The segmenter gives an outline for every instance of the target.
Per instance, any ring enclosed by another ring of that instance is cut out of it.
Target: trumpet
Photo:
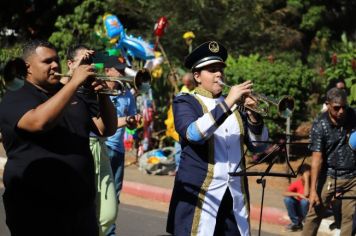
[[[147,88],[147,86],[150,86],[152,79],[149,70],[145,69],[146,68],[136,71],[129,68],[125,68],[125,74],[129,76],[121,77],[111,77],[103,75],[97,75],[96,78],[101,80],[118,82],[124,87],[125,87],[123,83],[125,83],[132,84],[136,90],[142,90]]]
[[[250,97],[257,102],[257,106],[256,107],[252,107],[245,105],[241,103],[236,104],[237,109],[241,110],[239,111],[244,111],[249,110],[257,113],[263,116],[267,116],[269,112],[270,105],[274,105],[277,106],[278,113],[280,117],[285,118],[285,119],[291,116],[294,110],[294,106],[295,102],[293,97],[291,96],[284,96],[279,99],[272,98],[267,96],[263,94],[253,92],[248,96]],[[231,88],[231,86],[227,84],[220,80],[219,83],[220,84],[226,87]]]
[[[125,68],[125,74],[129,76],[121,77],[112,77],[104,75],[98,74],[94,75],[95,79],[101,79],[99,80],[118,82],[121,86],[122,90],[131,85],[137,90],[143,90],[149,88],[152,80],[149,70],[145,69],[143,69],[136,71],[129,68]],[[97,93],[104,94],[115,96],[121,93],[121,90],[113,89],[103,89],[99,91]],[[71,75],[62,74],[58,73],[55,73],[55,76],[64,77],[71,77]],[[80,92],[84,93],[88,93],[90,89],[86,88],[82,88],[81,87]],[[81,86],[84,87],[86,86]]]

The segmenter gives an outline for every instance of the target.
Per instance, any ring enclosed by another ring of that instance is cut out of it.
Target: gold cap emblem
[[[220,52],[219,51],[219,46],[217,42],[213,41],[211,41],[208,46],[209,46],[209,50],[214,53]]]

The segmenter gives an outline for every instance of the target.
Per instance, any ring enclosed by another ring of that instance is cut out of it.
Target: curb
[[[282,225],[284,226],[289,224],[290,222],[287,212],[283,210],[276,208],[263,206],[262,218],[262,222],[265,223],[271,224]],[[250,205],[250,218],[253,220],[259,221],[260,219],[260,215],[261,207],[252,205]]]
[[[123,181],[123,185],[122,192],[139,197],[148,199],[153,200],[169,203],[172,195],[172,190],[170,189],[159,187],[128,181]],[[286,225],[290,223],[288,217],[287,212],[277,208],[269,207],[264,207],[263,210],[262,221],[267,223],[281,225]],[[250,208],[250,218],[253,220],[258,220],[259,222],[260,216],[260,207],[251,205]]]
[[[144,184],[128,181],[123,181],[122,193],[123,192],[132,195],[152,200],[160,201],[162,202],[169,203],[171,198],[172,192],[172,190],[170,189]]]

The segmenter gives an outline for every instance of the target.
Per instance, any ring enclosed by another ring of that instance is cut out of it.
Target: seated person
[[[308,211],[309,205],[308,197],[309,193],[310,171],[310,165],[304,163],[300,168],[298,175],[297,180],[291,183],[288,188],[284,195],[285,196],[284,201],[286,208],[288,212],[288,215],[292,223],[287,226],[287,231],[297,231],[302,230],[303,226],[302,223]]]

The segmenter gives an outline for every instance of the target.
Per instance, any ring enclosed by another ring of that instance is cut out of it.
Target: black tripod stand
[[[290,158],[288,152],[282,152],[285,154],[285,158],[288,168],[288,172],[292,173],[281,173],[271,172],[272,167],[276,162],[279,157],[277,154],[273,157],[265,171],[262,172],[254,171],[247,172],[247,170],[257,165],[262,163],[266,160],[273,154],[274,154],[278,151],[282,150],[286,150],[286,145],[304,145],[309,143],[274,142],[266,141],[253,141],[256,143],[273,144],[273,149],[256,163],[237,172],[238,169],[241,163],[236,167],[234,171],[229,173],[230,176],[259,176],[261,177],[255,181],[262,186],[261,206],[260,213],[259,224],[259,228],[258,235],[260,235],[261,231],[262,215],[263,211],[264,195],[266,183],[266,179],[263,177],[269,176],[280,177],[295,178],[299,172],[300,168],[303,164],[306,158],[306,155],[303,159],[302,162],[295,173],[290,163]],[[247,151],[246,149],[242,158],[244,158]]]

